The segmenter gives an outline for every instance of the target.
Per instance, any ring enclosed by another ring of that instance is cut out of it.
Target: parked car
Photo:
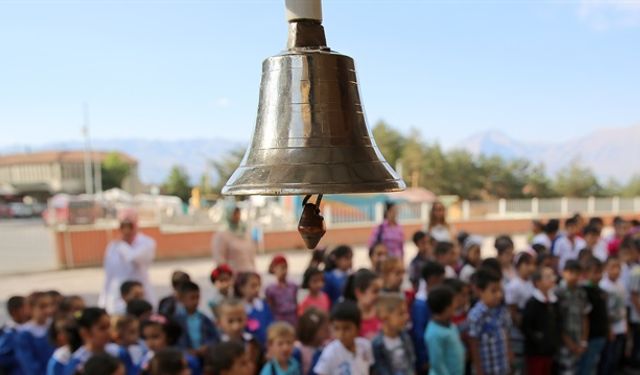
[[[34,213],[32,207],[23,203],[13,202],[14,203],[9,203],[9,207],[11,215],[11,217],[16,218],[27,218],[33,216]]]
[[[9,204],[4,203],[0,203],[0,218],[11,218],[12,216],[11,210]]]

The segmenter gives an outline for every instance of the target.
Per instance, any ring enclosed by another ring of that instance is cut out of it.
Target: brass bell
[[[252,140],[240,165],[221,190],[224,195],[297,195],[384,192],[401,191],[407,186],[384,159],[377,146],[367,125],[360,98],[353,59],[330,50],[327,46],[321,20],[319,0],[288,0],[289,28],[288,49],[280,54],[266,59],[263,63],[257,118]],[[296,12],[295,5],[304,8],[310,4],[315,9],[309,12]]]

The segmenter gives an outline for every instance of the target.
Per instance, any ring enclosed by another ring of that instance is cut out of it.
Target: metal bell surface
[[[354,63],[350,57],[330,51],[324,39],[324,30],[318,22],[302,22],[290,23],[288,50],[279,55],[268,58],[263,63],[257,119],[251,142],[239,167],[224,186],[222,193],[229,195],[294,195],[387,192],[404,190],[405,184],[385,160],[377,147],[366,122],[364,111],[360,98]]]

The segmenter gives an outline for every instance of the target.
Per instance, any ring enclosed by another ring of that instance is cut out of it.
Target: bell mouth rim
[[[279,183],[277,188],[267,184],[261,185],[252,184],[251,186],[236,185],[224,186],[221,192],[222,195],[228,195],[232,196],[243,195],[285,196],[298,195],[335,194],[355,194],[374,193],[397,192],[403,191],[407,188],[405,182],[400,179],[381,182],[359,183],[324,183],[320,184],[298,183]]]

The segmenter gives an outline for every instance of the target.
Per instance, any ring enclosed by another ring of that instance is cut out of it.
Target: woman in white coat
[[[138,232],[137,217],[134,212],[128,212],[120,222],[120,230],[121,238],[110,242],[106,248],[104,260],[105,283],[98,302],[99,306],[105,308],[109,314],[125,314],[126,306],[120,295],[120,287],[123,282],[133,280],[141,282],[145,291],[145,299],[155,306],[155,296],[150,282],[148,270],[155,256],[156,242],[150,237]]]

